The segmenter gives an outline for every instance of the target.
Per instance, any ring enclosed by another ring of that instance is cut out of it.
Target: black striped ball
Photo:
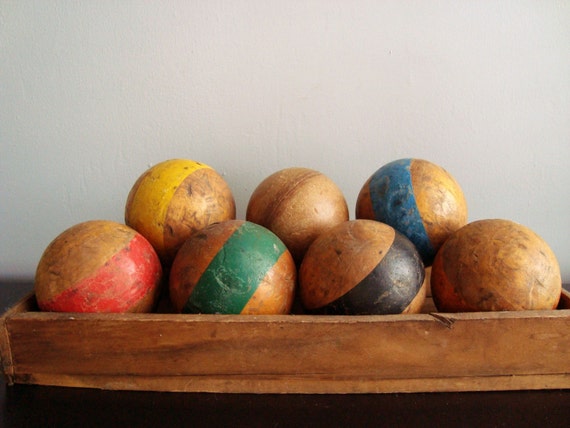
[[[390,226],[373,220],[359,220],[343,222],[317,238],[309,248],[304,258],[299,271],[299,290],[302,303],[307,312],[317,314],[355,315],[419,313],[425,300],[425,269],[419,253],[410,240]]]

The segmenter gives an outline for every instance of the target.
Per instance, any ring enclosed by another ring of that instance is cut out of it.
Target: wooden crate
[[[317,316],[301,315],[267,316],[185,315],[164,313],[144,314],[71,314],[39,312],[33,294],[22,300],[4,314],[0,341],[3,370],[9,384],[17,383],[128,390],[252,393],[362,393],[547,389],[570,388],[570,293],[564,290],[559,309],[550,311],[537,311],[437,314],[429,298],[423,314],[372,316]]]

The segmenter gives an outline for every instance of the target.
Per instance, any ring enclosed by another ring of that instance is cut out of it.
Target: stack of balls
[[[409,158],[393,161],[379,168],[364,183],[356,200],[355,219],[351,220],[343,193],[329,177],[313,169],[297,167],[279,170],[261,181],[248,200],[245,220],[236,219],[236,204],[230,188],[222,176],[207,164],[185,159],[168,159],[146,170],[134,183],[125,201],[125,224],[102,220],[85,221],[62,232],[45,250],[36,270],[35,291],[39,309],[47,311],[80,312],[153,312],[161,295],[166,294],[175,313],[229,314],[290,314],[367,315],[420,313],[429,291],[437,308],[441,312],[556,309],[562,290],[559,265],[553,252],[541,238],[526,227],[507,220],[482,220],[468,223],[466,199],[457,181],[443,168],[425,160]]]
[[[400,159],[382,166],[363,185],[357,199],[355,210],[356,220],[338,227],[319,237],[308,251],[300,269],[300,293],[305,308],[311,313],[346,314],[393,314],[418,312],[422,309],[427,292],[426,267],[431,265],[437,251],[450,234],[467,223],[467,208],[465,199],[460,187],[450,174],[440,167],[427,161],[416,159]]]
[[[167,275],[177,251],[191,235],[212,223],[235,219],[235,202],[230,188],[221,176],[212,168],[202,163],[184,159],[171,159],[151,167],[138,178],[128,195],[125,210],[125,224],[103,220],[89,221],[74,226],[65,231],[48,246],[41,258],[36,271],[35,292],[39,308],[43,310],[70,312],[151,312],[155,309]]]
[[[540,237],[526,227],[508,220],[494,219],[467,222],[467,206],[462,190],[454,178],[442,168],[428,161],[416,159],[400,159],[382,166],[366,181],[357,198],[356,218],[373,219],[390,225],[410,239],[417,249],[426,267],[431,266],[430,285],[431,293],[437,309],[442,312],[555,309],[563,291],[559,265],[552,251]]]

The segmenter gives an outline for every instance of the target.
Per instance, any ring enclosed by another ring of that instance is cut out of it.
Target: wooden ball
[[[359,315],[372,314],[394,314],[420,312],[425,298],[425,268],[414,245],[404,236],[388,225],[371,220],[352,220],[338,225],[319,236],[308,249],[299,271],[299,291],[302,302],[308,313],[325,314]]]
[[[235,201],[230,188],[223,178],[210,166],[196,161],[183,159],[172,159],[160,163],[150,168],[140,176],[131,189],[127,199],[125,210],[125,222],[145,236],[154,247],[166,267],[170,265],[177,251],[187,238],[195,232],[213,223],[233,219],[236,215]]]
[[[246,219],[270,229],[285,243],[298,265],[310,244],[324,231],[342,222],[347,221],[349,216],[347,204],[343,194],[339,188],[332,180],[322,173],[308,168],[294,167],[281,170],[271,175],[261,182],[251,195],[246,212]]]
[[[378,169],[364,184],[357,198],[355,214],[356,218],[377,220],[390,225],[410,239],[416,246],[426,266],[430,266],[437,251],[450,234],[466,224],[468,219],[467,204],[463,193],[457,181],[443,168],[425,160],[417,159],[401,159],[387,164]]]
[[[553,309],[557,306],[562,290],[561,274],[558,262],[553,252],[543,239],[527,227],[509,220],[495,219],[488,219],[473,222],[456,231],[443,245],[435,257],[431,274],[431,290],[435,305],[442,312],[452,312]]]
[[[291,254],[281,240],[269,230],[259,225],[241,220],[231,220],[209,226],[191,236],[180,249],[173,262],[169,280],[170,296],[175,311],[185,313],[256,314],[286,314],[290,312],[293,302],[296,284],[297,270]]]
[[[128,226],[110,221],[94,220],[78,224],[66,230],[54,239],[45,250],[38,264],[35,277],[35,294],[39,308],[44,311],[71,312],[148,312],[152,311],[158,299],[162,269],[158,256],[149,242],[140,234]]]

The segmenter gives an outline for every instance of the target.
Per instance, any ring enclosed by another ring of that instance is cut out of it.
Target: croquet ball
[[[349,215],[346,201],[340,188],[328,177],[322,173],[308,168],[296,167],[281,169],[269,176],[260,183],[251,195],[246,212],[246,220],[259,224],[271,230],[285,243],[297,264],[300,263],[307,249],[316,237],[329,228],[347,220]]]
[[[190,237],[179,250],[172,264],[169,281],[170,298],[176,312],[189,313],[252,314],[286,314],[290,312],[294,297],[297,273],[294,261],[289,251],[280,239],[269,230],[259,225],[241,220],[230,220],[208,226]]]
[[[178,249],[190,235],[210,224],[235,218],[236,212],[235,201],[230,188],[222,176],[211,167],[203,163],[185,159],[171,159],[155,165],[141,175],[130,190],[125,207],[125,222],[146,237],[154,247],[166,267],[170,265]]]
[[[403,235],[390,226],[373,220],[358,219],[341,223],[319,236],[310,246],[301,265],[299,272],[299,291],[302,303],[308,313],[344,315],[388,314],[412,313],[421,311],[425,298],[425,268],[414,245]]]
[[[361,219],[373,219],[390,225],[410,239],[416,246],[426,266],[430,266],[437,251],[450,234],[466,224],[468,217],[466,199],[457,181],[444,168],[425,160],[408,158],[391,162],[378,169],[364,184],[357,198],[355,213],[355,217]]]
[[[529,228],[510,220],[498,219],[486,219],[470,223],[452,234],[437,253],[431,270],[431,290],[435,305],[440,312],[454,312],[553,309],[557,307],[562,290],[561,272],[554,253],[544,240]]]
[[[35,294],[39,308],[44,311],[69,312],[148,312],[152,311],[158,298],[162,273],[161,263],[151,244],[140,234],[128,226],[107,220],[93,220],[77,224],[64,231],[51,242],[45,250],[36,269],[35,282]]]

